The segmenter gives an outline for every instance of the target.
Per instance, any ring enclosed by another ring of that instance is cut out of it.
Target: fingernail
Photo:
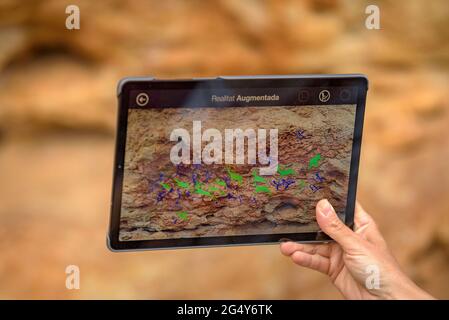
[[[332,206],[327,199],[323,199],[325,200],[319,202],[318,208],[320,212],[323,216],[327,216],[334,211],[334,210]]]

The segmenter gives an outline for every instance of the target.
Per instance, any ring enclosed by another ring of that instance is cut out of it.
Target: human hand
[[[432,299],[432,297],[417,286],[402,272],[397,262],[390,252],[373,219],[363,209],[357,202],[354,219],[355,231],[351,230],[339,219],[330,203],[326,200],[321,200],[317,203],[316,212],[316,218],[320,228],[336,242],[331,243],[317,244],[303,244],[292,242],[282,242],[280,249],[283,254],[290,257],[294,263],[326,274],[346,299]],[[369,285],[367,280],[374,270],[378,272],[379,279],[378,286]]]

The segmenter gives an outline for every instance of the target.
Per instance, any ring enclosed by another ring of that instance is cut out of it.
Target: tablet
[[[331,240],[320,229],[315,219],[315,207],[318,200],[325,198],[331,202],[339,217],[352,228],[354,211],[364,112],[368,81],[364,75],[292,75],[288,76],[256,76],[201,78],[182,80],[163,80],[151,78],[127,78],[120,81],[118,87],[118,120],[108,247],[114,251],[150,249],[275,243],[284,240],[311,242]]]

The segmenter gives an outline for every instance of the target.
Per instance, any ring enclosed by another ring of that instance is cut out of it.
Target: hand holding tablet
[[[280,247],[282,254],[291,258],[293,262],[301,266],[315,270],[327,275],[344,297],[348,299],[433,299],[433,297],[419,287],[403,273],[388,247],[376,224],[369,214],[358,203],[355,209],[354,226],[354,231],[343,225],[330,203],[325,199],[317,202],[316,213],[317,221],[324,232],[332,237],[336,242],[317,244],[302,244],[291,242],[282,243]]]

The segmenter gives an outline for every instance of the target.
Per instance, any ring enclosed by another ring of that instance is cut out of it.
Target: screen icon
[[[309,95],[310,97],[308,90],[300,90],[298,94],[298,100],[301,102],[305,102],[309,100]]]
[[[327,90],[322,90],[321,92],[320,90],[319,96],[319,100],[322,102],[327,102],[330,98],[330,92]]]
[[[341,100],[345,102],[350,100],[349,99],[351,98],[351,94],[349,90],[347,89],[343,89],[341,90],[339,95]]]
[[[145,106],[149,102],[149,98],[148,94],[144,93],[141,93],[137,95],[136,100],[136,104],[139,106]]]

